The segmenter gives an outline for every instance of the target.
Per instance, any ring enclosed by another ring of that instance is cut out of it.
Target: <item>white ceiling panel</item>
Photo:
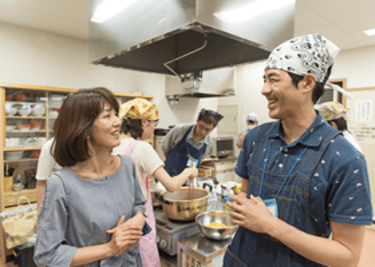
[[[298,1],[296,4],[296,8],[295,21],[299,23],[295,23],[295,29],[296,33],[301,31],[304,29],[308,29],[315,28],[327,25],[331,24],[330,23],[330,22],[322,17],[322,16],[312,9],[304,4]],[[296,36],[298,36],[297,33]]]
[[[339,22],[344,20],[348,18],[360,18],[368,15],[375,14],[375,0],[297,0],[300,2],[309,7],[317,12],[323,17],[333,22]]]
[[[364,44],[358,40],[354,38],[353,37],[353,36],[341,30],[334,25],[327,25],[329,26],[317,27],[318,28],[305,29],[297,34],[299,35],[297,36],[301,35],[313,33],[318,33],[327,38],[334,43],[342,50],[352,49],[358,47],[364,46]]]
[[[366,29],[375,28],[375,0],[297,0],[296,6],[295,27],[295,36],[311,33],[320,33],[337,44],[342,50],[366,46],[375,45],[375,37],[368,37],[362,31]],[[88,40],[88,0],[0,0],[0,21],[21,26],[37,29],[71,37]]]

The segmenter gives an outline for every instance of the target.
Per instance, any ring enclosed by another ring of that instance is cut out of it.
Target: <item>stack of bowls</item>
[[[6,151],[5,154],[5,160],[17,160],[22,159],[24,152],[25,151]]]
[[[21,107],[18,108],[18,113],[22,116],[29,116],[31,114],[32,110],[31,106],[28,104],[21,104]]]

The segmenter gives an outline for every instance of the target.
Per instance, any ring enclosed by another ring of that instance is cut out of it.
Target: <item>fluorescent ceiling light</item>
[[[101,3],[97,8],[94,13],[92,18],[91,19],[92,22],[101,23],[111,17],[117,14],[127,7],[132,4],[135,0],[106,0]]]
[[[375,35],[375,28],[372,29],[366,30],[365,29],[364,33],[369,36],[371,36]]]
[[[214,13],[215,16],[224,21],[229,22],[236,23],[241,22],[262,14],[280,9],[290,4],[294,4],[296,0],[259,0],[251,3],[243,7],[237,9],[225,11],[217,13]]]

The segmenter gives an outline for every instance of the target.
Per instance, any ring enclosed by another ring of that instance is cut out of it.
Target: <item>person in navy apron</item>
[[[351,145],[341,134],[324,120],[318,110],[314,110],[314,105],[323,93],[324,85],[328,79],[335,55],[339,50],[332,42],[317,34],[294,38],[280,45],[270,54],[264,73],[264,85],[261,92],[268,100],[269,116],[276,121],[259,126],[247,133],[235,169],[236,174],[242,178],[242,191],[239,195],[230,197],[234,203],[228,203],[233,222],[240,225],[224,257],[223,266],[227,267],[246,266],[278,267],[357,266],[359,259],[366,225],[372,225],[372,210],[367,169],[364,156]],[[332,239],[327,238],[332,234]]]
[[[197,123],[192,125],[190,124],[180,124],[171,129],[163,140],[161,147],[166,157],[165,164],[165,170],[172,176],[178,175],[187,167],[193,166],[198,168],[200,163],[210,152],[213,144],[213,140],[209,135],[223,117],[222,115],[212,110],[202,109],[198,116]]]

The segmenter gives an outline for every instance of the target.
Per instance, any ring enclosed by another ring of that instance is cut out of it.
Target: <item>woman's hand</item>
[[[108,244],[110,248],[111,255],[117,257],[123,253],[123,251],[134,247],[138,242],[142,235],[142,231],[145,221],[142,214],[143,220],[143,224],[141,221],[139,225],[139,218],[135,219],[136,216],[124,223],[125,219],[125,215],[121,217],[116,227],[112,229],[107,231],[108,234],[112,234],[111,240]]]
[[[232,222],[250,230],[255,232],[262,233],[268,233],[269,226],[271,221],[278,218],[272,215],[264,203],[259,199],[251,195],[249,200],[245,194],[240,194],[236,196],[234,195],[230,196],[234,203],[227,202],[227,204],[230,209],[229,213],[232,218]]]
[[[192,179],[191,180],[197,177],[198,175],[198,169],[194,167],[190,167],[192,168],[188,168],[184,169],[184,174],[188,176],[188,179]]]

